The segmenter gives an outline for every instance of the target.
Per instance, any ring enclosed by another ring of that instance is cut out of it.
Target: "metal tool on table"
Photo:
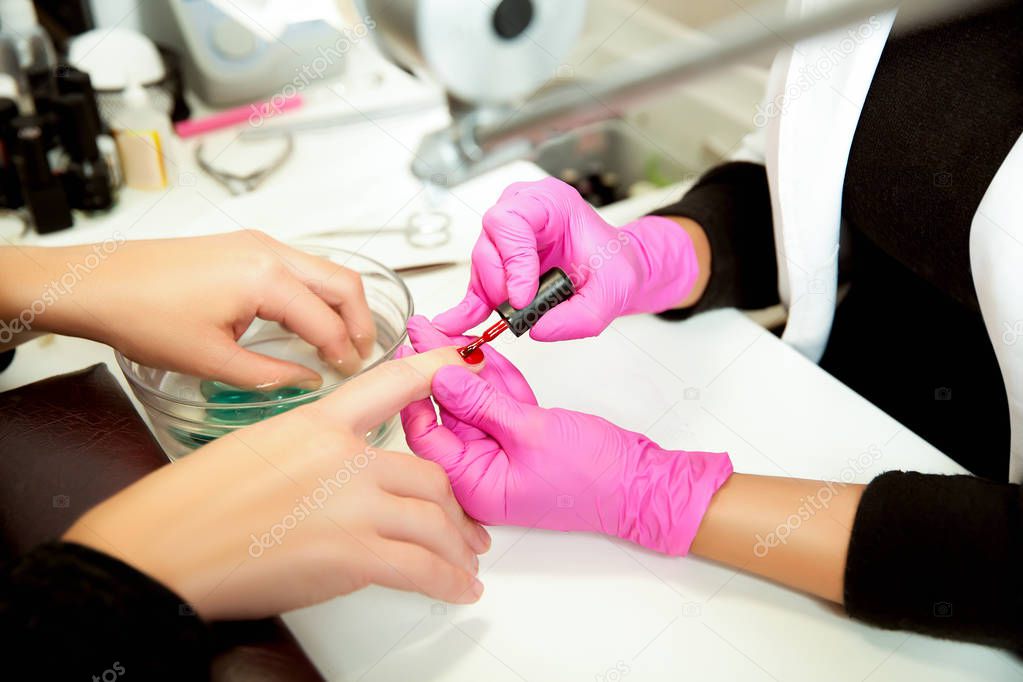
[[[439,261],[437,262],[425,263],[417,265],[413,265],[398,267],[394,268],[394,272],[403,277],[413,276],[432,273],[465,264],[457,261]]]
[[[284,134],[279,136],[283,143],[283,148],[279,153],[272,157],[270,161],[262,166],[246,174],[239,174],[212,166],[216,159],[208,160],[204,157],[204,143],[197,144],[195,151],[195,159],[200,168],[226,188],[234,195],[239,195],[256,190],[270,176],[280,169],[292,155],[294,146],[293,137],[289,134]]]
[[[302,237],[332,237],[391,235],[395,234],[404,235],[409,244],[417,248],[436,248],[447,244],[451,238],[450,224],[451,220],[447,214],[439,211],[423,211],[410,214],[404,226],[357,227],[343,227],[326,231],[306,234]]]

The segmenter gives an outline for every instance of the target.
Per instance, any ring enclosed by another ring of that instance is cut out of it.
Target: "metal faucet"
[[[990,0],[856,0],[840,2],[826,9],[796,18],[779,15],[763,21],[757,29],[740,28],[736,22],[723,22],[712,34],[713,42],[696,50],[668,44],[651,53],[643,65],[621,65],[598,80],[586,82],[567,81],[541,91],[521,105],[472,104],[449,97],[452,124],[423,137],[412,164],[412,173],[424,182],[445,187],[455,186],[482,173],[515,160],[527,158],[540,142],[579,126],[619,116],[632,107],[664,95],[685,81],[764,50],[793,44],[802,39],[842,27],[897,7],[914,24],[940,20],[952,14],[992,4]]]

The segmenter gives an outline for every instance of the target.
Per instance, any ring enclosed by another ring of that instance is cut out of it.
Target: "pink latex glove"
[[[537,401],[530,387],[520,372],[502,355],[489,345],[484,345],[482,349],[485,359],[480,375],[500,390],[520,401],[535,405]],[[476,338],[467,336],[449,336],[438,330],[423,316],[417,315],[409,319],[407,326],[410,341],[415,351],[421,353],[447,346],[462,346]],[[488,436],[477,428],[457,419],[441,407],[440,413],[441,422],[463,440],[476,440]],[[399,351],[399,358],[412,353],[407,349]]]
[[[460,334],[485,320],[497,306],[507,300],[517,309],[527,306],[536,294],[539,275],[554,266],[560,267],[569,275],[578,293],[546,314],[529,333],[535,340],[550,341],[596,336],[620,315],[664,311],[684,301],[699,274],[698,260],[689,234],[672,219],[648,215],[618,229],[605,222],[574,188],[552,177],[540,181],[511,184],[483,217],[483,231],[473,250],[471,279],[465,298],[454,308],[435,317],[434,324],[448,334]]]
[[[441,409],[442,424],[438,424],[433,404],[429,399],[413,402],[400,414],[410,448],[419,456],[440,464],[448,474],[457,500],[469,515],[484,523],[494,525],[518,525],[568,531],[593,531],[624,538],[659,552],[682,556],[688,551],[711,498],[733,472],[728,453],[665,451],[641,434],[626,431],[601,418],[572,411],[539,408],[528,385],[515,367],[493,349],[485,346],[486,366],[478,376],[459,368],[442,368],[432,382],[433,395]],[[424,351],[442,344],[445,336],[418,323],[410,323],[410,334],[417,349]]]

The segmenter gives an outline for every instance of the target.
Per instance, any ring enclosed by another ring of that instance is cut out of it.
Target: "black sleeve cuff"
[[[734,307],[750,310],[765,308],[778,303],[777,264],[775,253],[772,212],[766,171],[763,165],[745,162],[730,162],[714,168],[704,174],[678,203],[656,210],[653,215],[687,217],[700,224],[707,236],[711,247],[711,275],[705,292],[694,306],[685,309],[669,311],[661,315],[673,319],[681,319],[702,311],[725,307]]]
[[[182,599],[157,582],[117,559],[77,544],[51,543],[36,548],[0,577],[0,635],[14,669],[33,670],[33,679],[91,679],[113,669],[115,676],[151,680],[208,680],[211,656],[209,630]]]
[[[1018,580],[1023,573],[1021,523],[1021,486],[964,476],[923,475],[918,473],[888,472],[873,480],[863,493],[852,531],[845,575],[845,607],[852,616],[883,628],[912,630],[935,636],[958,639],[1017,650],[1023,648],[1023,595]]]
[[[4,371],[13,361],[15,352],[15,349],[11,349],[4,352],[0,352],[0,372]]]

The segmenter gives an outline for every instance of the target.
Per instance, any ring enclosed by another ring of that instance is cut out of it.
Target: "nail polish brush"
[[[468,364],[478,364],[483,361],[484,357],[481,347],[486,343],[491,342],[509,328],[516,337],[521,336],[531,329],[543,315],[572,296],[575,292],[574,287],[569,277],[559,268],[555,267],[547,271],[540,277],[536,296],[530,304],[521,309],[515,309],[508,300],[497,307],[497,311],[502,319],[485,330],[477,339],[458,349],[459,354]]]

